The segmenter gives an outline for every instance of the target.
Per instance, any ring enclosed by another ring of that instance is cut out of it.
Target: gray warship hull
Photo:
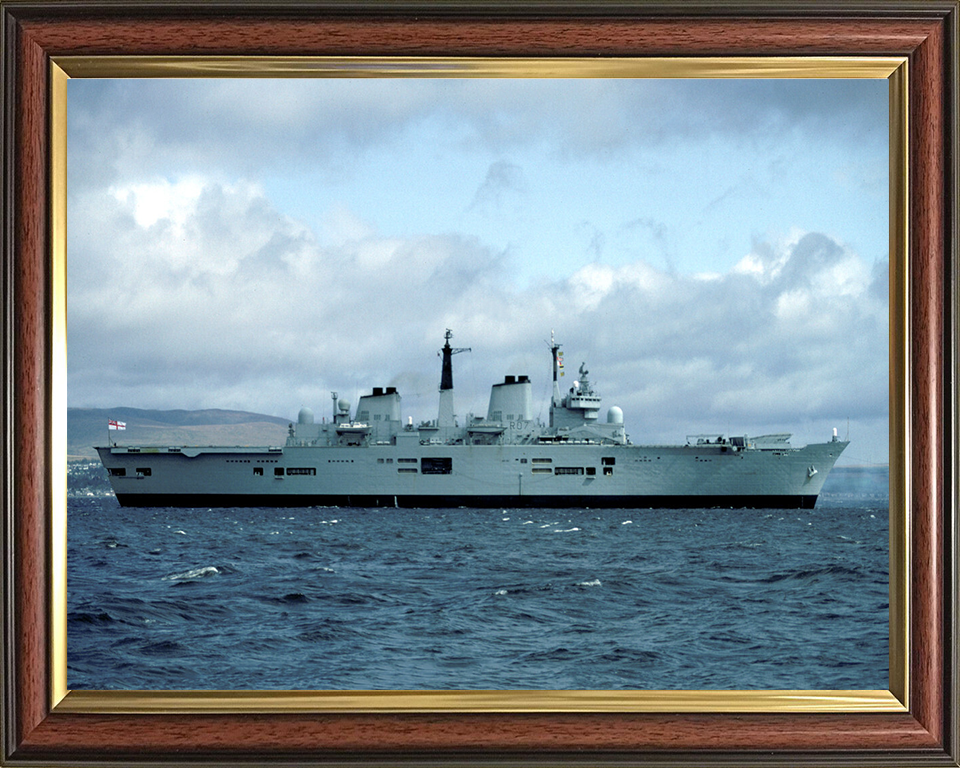
[[[625,434],[621,409],[612,407],[604,424],[597,418],[601,400],[589,383],[585,363],[566,395],[559,393],[563,367],[559,344],[552,343],[554,389],[548,425],[533,419],[528,376],[509,376],[492,388],[488,414],[457,419],[453,412],[452,355],[461,350],[451,349],[447,330],[437,419],[416,425],[400,422],[400,394],[393,388],[377,388],[362,397],[352,418],[349,404],[333,395],[334,409],[331,420],[316,424],[311,410],[303,408],[284,446],[145,446],[108,444],[97,449],[119,503],[125,506],[358,506],[369,507],[812,508],[830,471],[848,443],[834,438],[828,442],[792,448],[786,433],[759,437],[691,436],[681,445],[633,445]]]
[[[729,446],[601,446],[597,445],[505,446],[376,446],[364,449],[315,447],[194,448],[98,447],[120,504],[127,506],[264,506],[501,507],[813,508],[828,472],[847,443],[838,441],[792,449],[749,448],[735,451]]]

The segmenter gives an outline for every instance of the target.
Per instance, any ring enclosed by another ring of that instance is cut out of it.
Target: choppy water
[[[822,497],[816,510],[374,510],[350,508],[260,509],[122,509],[112,496],[73,496],[68,503],[68,686],[91,689],[886,689],[888,685],[888,512],[885,500]]]

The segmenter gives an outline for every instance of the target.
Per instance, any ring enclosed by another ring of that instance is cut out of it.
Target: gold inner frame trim
[[[676,691],[549,691],[543,690],[489,691],[424,690],[416,691],[72,691],[56,706],[56,713],[135,714],[152,713],[236,713],[259,712],[286,713],[394,713],[411,712],[434,713],[474,713],[495,712],[518,713],[600,713],[604,712],[655,713],[716,713],[906,712],[903,706],[889,691],[728,691],[724,690]]]
[[[50,79],[50,152],[49,205],[51,248],[51,359],[49,363],[51,373],[50,402],[51,421],[49,465],[51,469],[50,550],[50,592],[49,615],[51,638],[51,671],[52,703],[61,698],[58,693],[67,689],[66,650],[67,581],[66,577],[67,479],[67,325],[66,320],[67,272],[67,76],[60,68],[53,66]]]
[[[906,57],[777,57],[554,59],[420,57],[273,57],[63,56],[51,58],[50,95],[50,215],[52,304],[50,464],[52,470],[50,524],[50,622],[51,706],[56,713],[317,713],[464,712],[799,713],[908,712],[910,535],[909,484],[909,349],[908,110],[908,63]],[[890,690],[857,690],[509,691],[69,691],[67,685],[66,589],[66,417],[67,83],[70,78],[209,78],[214,77],[270,78],[291,77],[529,77],[552,78],[869,78],[889,80],[890,203]]]
[[[82,78],[188,78],[239,77],[248,78],[313,77],[417,77],[634,78],[887,78],[906,63],[905,57],[767,57],[637,58],[589,58],[359,57],[259,57],[227,56],[219,57],[133,56],[56,56],[52,61],[71,77]]]
[[[911,434],[909,401],[910,340],[909,219],[909,167],[908,136],[909,71],[905,63],[889,76],[889,314],[889,476],[890,480],[889,549],[889,671],[890,691],[909,709],[910,608],[911,552],[910,469],[907,442]]]

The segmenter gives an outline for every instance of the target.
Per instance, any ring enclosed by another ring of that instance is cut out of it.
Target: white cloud
[[[644,261],[638,261],[617,267],[594,263],[584,266],[569,278],[568,287],[571,302],[582,311],[598,309],[611,294],[617,291],[636,291],[650,296],[654,301],[659,291],[669,290],[674,279],[666,273],[659,271]]]
[[[466,144],[501,152],[549,141],[566,157],[597,155],[618,158],[633,147],[658,146],[714,135],[742,137],[751,142],[778,141],[800,132],[816,141],[854,144],[885,139],[886,120],[876,120],[878,111],[887,109],[884,82],[795,80],[791,81],[595,79],[332,79],[245,80],[241,79],[127,81],[70,81],[72,146],[86,155],[82,182],[97,181],[105,174],[162,171],[173,162],[249,172],[279,164],[298,166],[309,156],[312,163],[350,164],[360,149],[394,142],[406,132],[431,120]],[[837,174],[845,184],[864,178],[864,170],[853,158]],[[885,178],[872,167],[865,170],[874,189],[882,192]]]
[[[136,224],[141,227],[149,227],[164,218],[181,227],[188,214],[192,211],[203,188],[203,181],[195,176],[172,182],[167,179],[109,187],[109,193],[120,203],[131,210]]]
[[[777,319],[785,323],[802,323],[809,314],[811,301],[809,292],[800,289],[783,292],[777,297],[776,308]]]
[[[456,344],[474,348],[456,359],[458,411],[485,410],[488,387],[508,372],[532,375],[538,399],[547,397],[549,363],[544,342],[553,328],[564,343],[571,372],[585,359],[608,405],[621,404],[635,441],[679,440],[686,432],[787,430],[811,421],[824,430],[848,416],[865,422],[885,419],[887,312],[882,292],[872,284],[884,274],[829,237],[811,232],[779,244],[760,243],[737,269],[705,279],[666,272],[641,260],[616,267],[588,263],[572,275],[518,289],[509,278],[507,260],[481,243],[454,235],[381,236],[357,219],[358,239],[324,245],[307,227],[274,209],[254,185],[205,182],[178,198],[164,218],[138,223],[135,197],[105,193],[75,199],[70,220],[84,219],[84,227],[70,228],[69,401],[75,406],[230,407],[292,416],[305,403],[321,412],[332,388],[352,398],[368,387],[402,383],[405,411],[417,418],[429,417],[436,406],[437,352],[445,327],[454,329]]]
[[[753,276],[761,279],[767,274],[767,268],[762,259],[757,254],[751,253],[746,255],[733,267],[733,272]]]
[[[368,222],[363,219],[344,205],[339,204],[324,212],[321,219],[323,241],[338,245],[364,240],[375,235],[375,228]]]

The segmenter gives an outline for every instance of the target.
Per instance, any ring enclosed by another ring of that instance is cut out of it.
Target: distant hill
[[[67,408],[68,459],[87,459],[96,457],[94,446],[105,444],[108,439],[127,445],[282,445],[285,441],[290,420],[271,416],[240,411],[213,409],[191,411],[183,410],[152,410],[119,407],[108,409]],[[107,428],[109,419],[126,422],[126,430],[109,432]]]

